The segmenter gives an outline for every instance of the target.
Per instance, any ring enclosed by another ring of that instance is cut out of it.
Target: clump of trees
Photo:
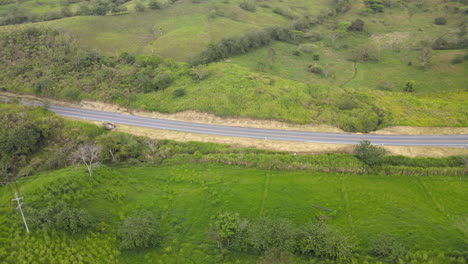
[[[41,15],[34,14],[23,8],[22,8],[20,4],[15,5],[9,8],[8,11],[0,16],[0,25],[19,24],[29,22],[34,22],[54,20],[74,16],[94,15],[103,16],[110,13],[114,14],[119,13],[126,12],[127,8],[122,5],[130,0],[94,0],[92,1],[82,1],[76,11],[74,13],[68,6],[69,4],[79,2],[81,1],[65,1],[62,3],[62,7],[60,11],[49,11]]]
[[[210,44],[207,49],[191,62],[195,65],[202,64],[206,64],[232,56],[246,53],[251,50],[259,48],[268,45],[271,41],[275,40],[289,42],[295,42],[301,38],[301,34],[294,30],[284,27],[272,27],[264,30],[248,33],[240,37],[223,38],[220,42],[214,44]]]
[[[52,228],[58,230],[62,230],[71,233],[77,233],[85,231],[94,226],[94,220],[92,216],[84,209],[80,209],[72,207],[64,202],[52,202],[46,207],[42,209],[38,210],[32,208],[28,210],[28,214],[31,218],[30,219],[31,224],[36,227],[45,228]]]
[[[24,111],[20,111],[17,107],[18,111],[3,111],[0,107],[0,121],[2,124],[0,128],[0,175],[5,178],[15,177],[21,168],[29,163],[31,156],[38,151],[49,142],[55,139],[57,135],[63,126],[63,122],[59,119],[48,114],[44,115],[43,111],[37,111],[30,109]]]
[[[285,219],[273,219],[263,217],[251,222],[245,219],[240,218],[238,214],[226,213],[222,213],[217,216],[213,228],[210,232],[210,237],[217,242],[219,247],[231,250],[243,251],[263,255],[262,260],[274,258],[288,259],[293,254],[316,257],[322,257],[334,260],[339,263],[344,263],[350,261],[352,250],[352,245],[346,237],[328,227],[325,222],[320,220],[317,222],[308,224],[298,228],[294,226],[291,222]]]

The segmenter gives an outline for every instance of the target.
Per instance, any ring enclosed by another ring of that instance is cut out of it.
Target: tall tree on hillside
[[[71,158],[72,162],[76,163],[80,163],[84,164],[87,168],[88,173],[91,178],[94,169],[98,163],[99,159],[99,155],[102,151],[102,147],[98,145],[94,144],[85,144],[80,146],[79,146],[77,150],[76,151],[72,153]]]
[[[423,48],[422,49],[419,57],[420,65],[424,68],[426,68],[430,62],[430,61],[432,57],[432,49],[429,47],[425,47]]]

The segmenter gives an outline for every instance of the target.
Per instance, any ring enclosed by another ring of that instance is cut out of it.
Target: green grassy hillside
[[[19,43],[3,41],[2,79],[7,80],[1,89],[69,100],[94,99],[151,111],[172,112],[195,110],[213,113],[219,116],[248,117],[299,123],[328,124],[353,132],[367,132],[393,125],[426,126],[467,126],[467,93],[468,59],[466,52],[468,42],[466,12],[463,1],[387,1],[368,2],[359,0],[281,1],[274,0],[262,1],[245,0],[215,1],[150,1],[108,2],[104,0],[88,2],[90,13],[76,12],[70,17],[34,23],[35,27],[53,28],[61,32],[59,37],[70,50],[50,56],[57,47],[54,43],[43,43],[41,38],[27,36],[29,23],[0,26],[5,39],[14,38],[19,34],[23,40]],[[50,45],[25,56],[19,50],[27,51],[29,45]],[[32,12],[31,1],[15,4]],[[125,6],[128,11],[112,12],[110,6]],[[151,63],[141,63],[144,54],[153,59]],[[38,84],[48,86],[48,91],[37,91]],[[18,52],[18,56],[11,60],[10,52]],[[75,65],[90,59],[78,69]],[[6,10],[10,4],[0,6],[0,10]],[[148,8],[158,2],[159,9]],[[45,9],[48,5],[35,3]],[[84,5],[79,1],[71,5]]]

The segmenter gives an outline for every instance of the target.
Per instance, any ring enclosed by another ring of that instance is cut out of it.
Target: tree
[[[248,226],[247,231],[247,241],[250,246],[254,249],[261,252],[274,248],[286,252],[292,252],[294,248],[295,242],[294,238],[295,236],[295,229],[289,221],[284,219],[277,219],[261,218],[256,221]]]
[[[364,29],[364,24],[365,24],[363,20],[359,19],[357,19],[353,21],[351,25],[348,29],[350,31],[358,32],[362,32]]]
[[[255,12],[256,10],[256,5],[255,0],[243,0],[240,4],[239,6],[243,9],[250,12]]]
[[[159,244],[160,240],[160,229],[159,224],[157,220],[154,215],[150,212],[144,212],[127,217],[120,225],[118,231],[118,235],[120,242],[120,249],[127,249],[146,248],[153,247]]]
[[[72,162],[77,163],[81,163],[85,165],[87,169],[89,175],[91,178],[93,171],[93,169],[97,166],[99,158],[99,154],[101,153],[102,149],[102,147],[98,145],[94,144],[85,144],[80,146],[79,146],[77,150],[76,151],[72,153],[71,158]]]
[[[212,237],[217,241],[219,248],[230,247],[232,242],[241,230],[241,220],[238,214],[232,214],[227,212],[218,215],[214,224],[213,228],[215,233]]]
[[[415,82],[414,80],[410,80],[405,83],[404,91],[407,92],[412,92],[414,91],[414,87],[416,83]]]
[[[420,64],[423,68],[426,68],[428,64],[429,64],[432,57],[432,49],[429,47],[424,47],[423,49],[422,47],[419,58]]]
[[[360,61],[365,62],[370,61],[374,61],[378,60],[379,53],[377,48],[373,45],[360,45],[351,51],[350,58],[353,61],[359,62]]]
[[[354,150],[356,157],[366,164],[372,167],[375,166],[382,164],[384,157],[385,153],[385,150],[381,147],[376,146],[372,145],[370,141],[366,140],[362,141],[356,146]]]
[[[298,238],[298,247],[300,252],[305,255],[330,258],[340,263],[349,261],[352,253],[352,247],[347,238],[332,230],[323,222],[307,224],[299,233]]]

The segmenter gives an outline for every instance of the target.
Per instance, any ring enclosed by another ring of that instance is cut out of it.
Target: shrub
[[[337,14],[338,13],[343,13],[347,11],[351,8],[351,1],[349,0],[333,0],[332,4]]]
[[[142,12],[146,10],[146,8],[142,2],[138,1],[135,4],[135,10],[138,12]]]
[[[128,249],[147,248],[157,246],[161,240],[160,235],[160,230],[158,222],[152,213],[148,212],[142,213],[127,217],[120,225],[118,229],[118,234],[120,246],[121,249]]]
[[[316,74],[320,74],[323,73],[323,69],[318,65],[314,64],[313,65],[309,65],[308,68],[309,71]]]
[[[292,252],[294,248],[295,242],[295,230],[291,223],[284,219],[277,219],[261,218],[248,226],[247,231],[247,240],[250,246],[254,249],[258,251],[263,252],[270,249],[277,249],[281,251],[288,252]]]
[[[55,217],[55,227],[62,230],[72,233],[77,233],[88,229],[91,225],[93,221],[91,217],[87,211],[83,209],[77,209],[68,207],[58,213]]]
[[[156,75],[156,76],[153,80],[152,85],[153,83],[153,89],[156,90],[162,90],[168,87],[169,87],[173,80],[172,79],[168,74],[164,73],[160,73]]]
[[[409,82],[408,80],[405,84],[405,86],[403,90],[406,92],[414,92],[414,87],[416,83],[415,81],[411,80]]]
[[[151,9],[161,9],[162,7],[160,3],[159,2],[155,0],[151,0],[149,3],[148,7]]]
[[[313,56],[313,60],[316,61],[320,60],[320,55],[315,53],[311,56]]]
[[[365,25],[364,21],[360,19],[357,19],[353,21],[351,25],[348,29],[350,31],[358,32],[362,32],[364,29],[364,25]]]
[[[434,24],[439,25],[445,25],[447,22],[446,18],[442,17],[438,17],[434,19]]]
[[[358,61],[365,62],[370,61],[374,61],[378,60],[378,56],[379,56],[377,48],[373,45],[361,45],[351,51],[350,58],[353,61],[360,62]]]
[[[184,88],[179,88],[175,90],[174,90],[172,94],[173,94],[174,97],[183,97],[186,93]]]
[[[238,235],[241,231],[241,221],[238,214],[232,214],[227,212],[218,215],[214,224],[213,228],[215,233],[213,235],[214,240],[217,241],[219,249],[224,247],[229,248],[232,242]]]
[[[208,69],[206,65],[200,65],[192,67],[189,73],[193,80],[199,81],[204,80],[210,76],[212,72]]]
[[[285,17],[289,19],[293,19],[297,17],[292,13],[290,9],[280,8],[276,8],[272,10],[274,11],[273,12],[277,14]]]
[[[301,254],[308,255],[308,256],[325,257],[330,258],[338,262],[347,262],[350,260],[352,252],[352,247],[347,238],[336,232],[329,229],[327,225],[322,222],[307,224],[299,233],[298,238],[298,248]]]
[[[384,10],[384,5],[382,0],[365,0],[366,6],[372,10],[372,11],[376,13],[379,12],[383,12]]]
[[[40,79],[34,84],[34,93],[37,95],[45,95],[50,91],[52,90],[52,87],[54,83],[53,81],[46,77],[44,77]]]
[[[240,4],[239,6],[243,9],[250,12],[255,12],[256,10],[256,5],[255,0],[243,0]]]
[[[360,142],[356,147],[355,145],[354,152],[356,156],[356,157],[366,164],[372,167],[375,166],[380,165],[383,163],[385,154],[385,150],[381,147],[376,146],[372,145],[370,141],[365,140]]]
[[[454,56],[451,61],[452,64],[459,64],[463,62],[464,61],[464,57],[466,56],[459,54],[458,54]]]
[[[293,255],[292,253],[279,250],[279,249],[274,248],[266,251],[264,253],[259,259],[257,262],[259,264],[284,264],[293,263]]]
[[[405,254],[405,250],[403,246],[393,237],[386,234],[382,234],[377,237],[371,242],[371,247],[370,254],[378,258],[385,259],[392,261],[396,261]]]

